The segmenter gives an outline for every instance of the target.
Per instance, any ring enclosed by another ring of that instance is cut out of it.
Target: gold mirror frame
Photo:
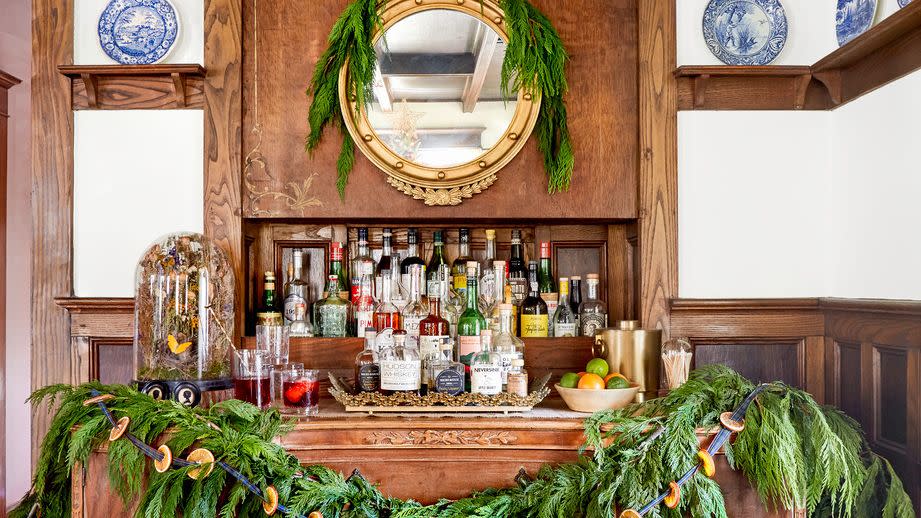
[[[512,160],[521,150],[532,133],[539,114],[540,97],[519,90],[516,110],[506,131],[493,147],[473,161],[449,168],[435,168],[424,166],[402,158],[381,141],[371,127],[365,107],[356,106],[354,93],[347,91],[348,61],[339,74],[339,97],[350,101],[340,103],[345,124],[361,152],[387,175],[387,182],[398,190],[431,206],[454,206],[486,189],[496,181],[498,171]],[[382,27],[372,38],[375,43],[394,24],[414,14],[430,10],[443,9],[462,12],[481,20],[494,30],[507,42],[508,34],[503,28],[505,21],[504,13],[495,0],[436,0],[387,0],[381,9]]]

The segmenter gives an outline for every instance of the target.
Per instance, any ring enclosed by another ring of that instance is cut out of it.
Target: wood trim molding
[[[77,297],[59,297],[54,299],[54,303],[58,306],[72,313],[111,314],[133,313],[134,309],[134,299],[130,298],[99,298]]]
[[[800,298],[796,299],[673,299],[670,303],[671,312],[698,311],[764,311],[813,310],[818,309],[820,302],[818,298]]]

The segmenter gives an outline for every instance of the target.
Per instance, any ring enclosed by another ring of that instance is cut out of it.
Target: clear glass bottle
[[[395,267],[391,272],[391,302],[401,311],[406,306],[409,301],[410,290],[409,286],[402,283],[402,277],[398,266],[400,262],[400,256],[399,252],[394,251],[391,258]]]
[[[418,264],[410,265],[410,272],[408,276],[410,284],[410,293],[409,300],[402,310],[402,328],[407,331],[407,343],[418,348],[420,345],[420,323],[428,314],[427,308],[422,304],[421,299],[419,281],[420,270],[421,268]]]
[[[579,309],[580,323],[580,335],[585,336],[594,337],[597,330],[607,327],[607,306],[598,296],[599,278],[598,274],[593,274],[586,275],[587,295],[586,300],[582,302]]]
[[[407,231],[407,248],[406,257],[400,261],[401,283],[405,289],[411,286],[410,269],[413,265],[417,265],[421,268],[418,270],[420,295],[423,299],[427,296],[426,268],[425,263],[419,256],[419,236],[417,228],[409,228]]]
[[[337,283],[337,295],[343,298],[349,298],[349,289],[346,285],[346,276],[344,271],[343,258],[344,254],[341,242],[332,242],[330,246],[330,261],[328,275],[336,275],[338,280]]]
[[[481,335],[481,350],[473,356],[471,362],[470,391],[476,394],[493,395],[501,393],[503,388],[502,375],[502,357],[493,351],[491,343],[491,331],[485,329]]]
[[[394,268],[393,260],[392,233],[392,228],[384,228],[382,231],[382,254],[380,259],[377,263],[375,269],[375,297],[379,300],[383,300],[383,272],[390,272],[391,276]]]
[[[419,323],[419,350],[423,365],[423,388],[431,384],[426,367],[439,356],[440,349],[445,341],[451,344],[450,335],[450,324],[441,315],[440,296],[432,294],[429,298],[429,314]],[[451,359],[455,358],[452,353]]]
[[[386,395],[401,392],[419,394],[421,387],[421,361],[417,349],[406,343],[406,331],[394,331],[393,336],[393,347],[387,347],[380,351],[379,356],[381,379],[381,391]]]
[[[506,262],[497,260],[492,262],[494,283],[493,288],[492,303],[487,307],[488,311],[484,311],[481,303],[481,311],[488,316],[488,323],[489,329],[499,332],[500,317],[499,306],[505,302],[506,281],[505,274]],[[481,296],[481,302],[484,300]]]
[[[562,276],[559,280],[559,293],[560,295],[559,304],[553,316],[553,337],[570,337],[577,336],[576,317],[571,308],[569,301],[569,279]]]
[[[441,342],[436,359],[429,364],[427,377],[428,381],[428,391],[456,395],[465,391],[465,365],[454,360],[454,347],[449,337],[444,337]]]
[[[433,254],[426,270],[426,294],[429,296],[436,292],[444,302],[444,296],[443,287],[450,275],[450,268],[446,260],[445,256],[443,235],[442,231],[435,231],[433,234]]]
[[[466,269],[468,262],[473,261],[470,253],[469,234],[470,232],[468,228],[459,228],[459,256],[453,261],[452,270],[452,287],[455,292],[462,297],[466,298],[467,292],[467,273]]]
[[[309,291],[309,284],[303,280],[303,251],[295,248],[292,255],[292,261],[289,267],[290,275],[285,290],[285,300],[284,307],[285,323],[290,325],[290,336],[312,336],[312,327],[308,319]]]
[[[529,261],[529,280],[530,288],[528,296],[521,302],[519,321],[519,329],[521,337],[526,338],[547,337],[549,334],[549,315],[546,303],[539,295],[537,266],[537,262]]]
[[[371,254],[368,242],[368,229],[363,227],[358,229],[358,252],[355,257],[351,262],[351,301],[353,305],[357,303],[359,295],[360,282],[362,273],[365,269],[365,265],[370,266],[370,270],[373,274],[375,263]]]
[[[363,330],[369,327],[374,327],[374,309],[376,305],[376,301],[373,297],[373,264],[369,263],[362,263],[359,267],[363,269],[359,272],[359,288],[353,306],[354,321],[353,330],[356,336]]]
[[[355,365],[355,388],[356,392],[376,392],[380,390],[380,367],[375,349],[376,331],[373,327],[365,329],[365,340],[364,349],[356,356]]]
[[[401,314],[399,310],[391,301],[391,289],[392,277],[388,269],[381,274],[383,299],[374,307],[374,326],[379,333],[383,330],[389,328],[395,330],[401,330]]]
[[[576,318],[576,324],[577,334],[580,334],[580,323],[579,310],[582,300],[581,280],[581,276],[570,276],[570,307]]]
[[[551,255],[551,248],[549,242],[540,242],[540,257],[538,277],[538,285],[540,296],[546,304],[550,316],[554,316],[559,300],[559,294],[555,291],[556,287],[552,272]]]
[[[498,308],[500,315],[498,330],[493,339],[494,349],[501,359],[503,384],[507,383],[507,375],[511,368],[512,362],[517,359],[524,359],[524,354],[525,346],[524,341],[514,335],[512,330],[513,314],[513,304],[500,304]]]
[[[528,293],[528,272],[527,267],[524,261],[524,251],[521,237],[522,233],[520,229],[512,230],[510,257],[508,264],[508,283],[512,288],[512,296],[516,305],[520,305]]]
[[[477,278],[476,273],[477,263],[471,261],[467,265],[467,286],[468,294],[466,308],[460,316],[457,326],[458,350],[458,360],[465,364],[470,365],[471,357],[480,350],[481,332],[487,329],[485,318],[479,310],[477,300]]]
[[[316,325],[315,332],[317,336],[326,337],[347,337],[351,320],[352,307],[350,302],[340,297],[340,287],[338,275],[332,274],[328,276],[326,298],[314,304],[314,321]]]
[[[494,265],[496,254],[495,230],[488,229],[485,231],[486,237],[486,260],[484,261],[482,271],[479,278],[478,290],[480,309],[483,314],[489,316],[492,312],[493,308],[497,301],[501,301],[502,294],[501,290],[496,296],[496,285],[497,281],[496,272]]]
[[[517,359],[512,361],[512,364],[507,376],[507,380],[505,392],[522,397],[528,397],[528,376],[527,372],[524,368],[524,359]]]

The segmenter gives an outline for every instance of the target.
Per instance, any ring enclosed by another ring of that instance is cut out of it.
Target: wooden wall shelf
[[[72,106],[73,110],[92,109],[202,109],[204,104],[203,87],[205,68],[198,64],[159,64],[155,65],[58,65],[58,71],[72,80]]]
[[[921,2],[912,2],[846,45],[838,49],[811,66],[681,66],[675,72],[678,83],[679,110],[830,110],[836,108],[921,68]]]

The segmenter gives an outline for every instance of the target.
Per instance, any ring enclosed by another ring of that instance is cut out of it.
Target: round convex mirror
[[[438,168],[452,167],[473,161],[495,146],[507,130],[516,110],[517,91],[504,97],[500,74],[507,44],[496,31],[475,17],[458,11],[439,9],[412,14],[391,26],[375,44],[378,62],[373,89],[373,102],[367,108],[370,125],[382,143],[401,158],[427,167]]]

